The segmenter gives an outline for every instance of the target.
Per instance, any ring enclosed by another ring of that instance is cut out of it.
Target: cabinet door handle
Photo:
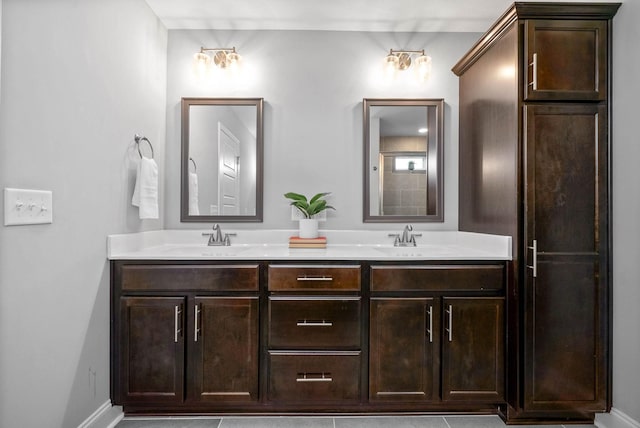
[[[532,269],[533,273],[533,277],[536,278],[537,276],[537,257],[538,255],[537,240],[533,239],[532,245],[527,248],[532,250],[532,258],[533,264],[531,265],[527,265],[527,269],[528,268]]]
[[[178,341],[179,334],[181,333],[180,323],[181,307],[180,305],[176,305],[174,308],[174,342],[177,343]]]
[[[194,342],[197,342],[200,330],[199,325],[199,314],[200,312],[199,305],[195,305],[194,312]]]
[[[297,281],[333,281],[333,279],[331,276],[327,276],[321,275],[323,276],[309,276],[305,275],[303,276],[299,276],[297,277]]]
[[[534,53],[532,63],[528,64],[533,67],[532,68],[532,81],[528,84],[533,87],[532,88],[534,91],[538,89],[537,74],[538,67],[537,66],[537,53]]]
[[[333,322],[324,320],[318,321],[313,321],[301,320],[303,321],[299,321],[295,324],[299,327],[329,327],[333,326]]]
[[[296,382],[332,382],[331,373],[326,373],[298,373],[296,380]]]
[[[448,333],[448,341],[452,343],[452,328],[453,318],[452,309],[452,305],[449,305],[447,310],[446,311],[448,314],[448,328],[444,328]]]
[[[433,315],[432,306],[429,306],[427,311],[428,317],[428,327],[427,331],[429,339],[429,342],[432,343],[433,341]]]

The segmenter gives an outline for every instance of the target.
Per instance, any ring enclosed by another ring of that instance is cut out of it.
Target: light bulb
[[[430,56],[422,55],[415,59],[415,63],[417,75],[419,81],[423,82],[429,79],[431,73],[432,65],[432,60]]]
[[[194,54],[193,65],[194,74],[200,79],[205,78],[208,72],[209,67],[210,63],[210,57],[206,54],[202,52],[197,52],[199,53]]]
[[[399,59],[396,55],[390,54],[384,58],[384,73],[387,78],[392,79],[394,78],[397,71],[399,67]]]

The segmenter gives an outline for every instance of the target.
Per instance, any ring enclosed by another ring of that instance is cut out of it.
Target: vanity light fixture
[[[425,55],[424,49],[420,50],[398,50],[390,49],[389,54],[384,58],[385,70],[390,77],[393,77],[397,71],[403,71],[409,69],[413,63],[417,77],[419,81],[426,81],[430,76],[432,65],[432,60],[430,56]],[[413,56],[417,57],[412,61]]]
[[[199,52],[195,53],[193,63],[195,72],[198,76],[203,77],[206,75],[213,65],[222,70],[228,69],[231,70],[237,68],[241,60],[241,56],[236,51],[236,47],[228,48],[209,48],[201,47]]]

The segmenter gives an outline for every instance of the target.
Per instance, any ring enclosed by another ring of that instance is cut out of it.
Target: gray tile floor
[[[340,417],[336,417],[236,417],[202,418],[196,417],[150,418],[136,417],[126,418],[119,422],[115,428],[502,428],[506,426],[498,416],[418,416]],[[595,428],[595,425],[567,425],[566,428]],[[565,428],[565,425],[544,425],[544,428]],[[519,425],[518,428],[536,427],[540,425]]]

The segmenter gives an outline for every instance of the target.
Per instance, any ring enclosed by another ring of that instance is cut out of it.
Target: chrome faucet
[[[213,224],[212,232],[208,233],[203,233],[202,236],[210,236],[207,245],[210,246],[230,246],[231,244],[230,240],[230,236],[235,236],[235,233],[224,233],[224,238],[219,224]]]
[[[394,246],[406,247],[409,246],[417,246],[415,238],[423,236],[421,233],[417,234],[410,233],[413,229],[412,225],[406,225],[403,230],[402,234],[389,234],[390,237],[394,237]]]

